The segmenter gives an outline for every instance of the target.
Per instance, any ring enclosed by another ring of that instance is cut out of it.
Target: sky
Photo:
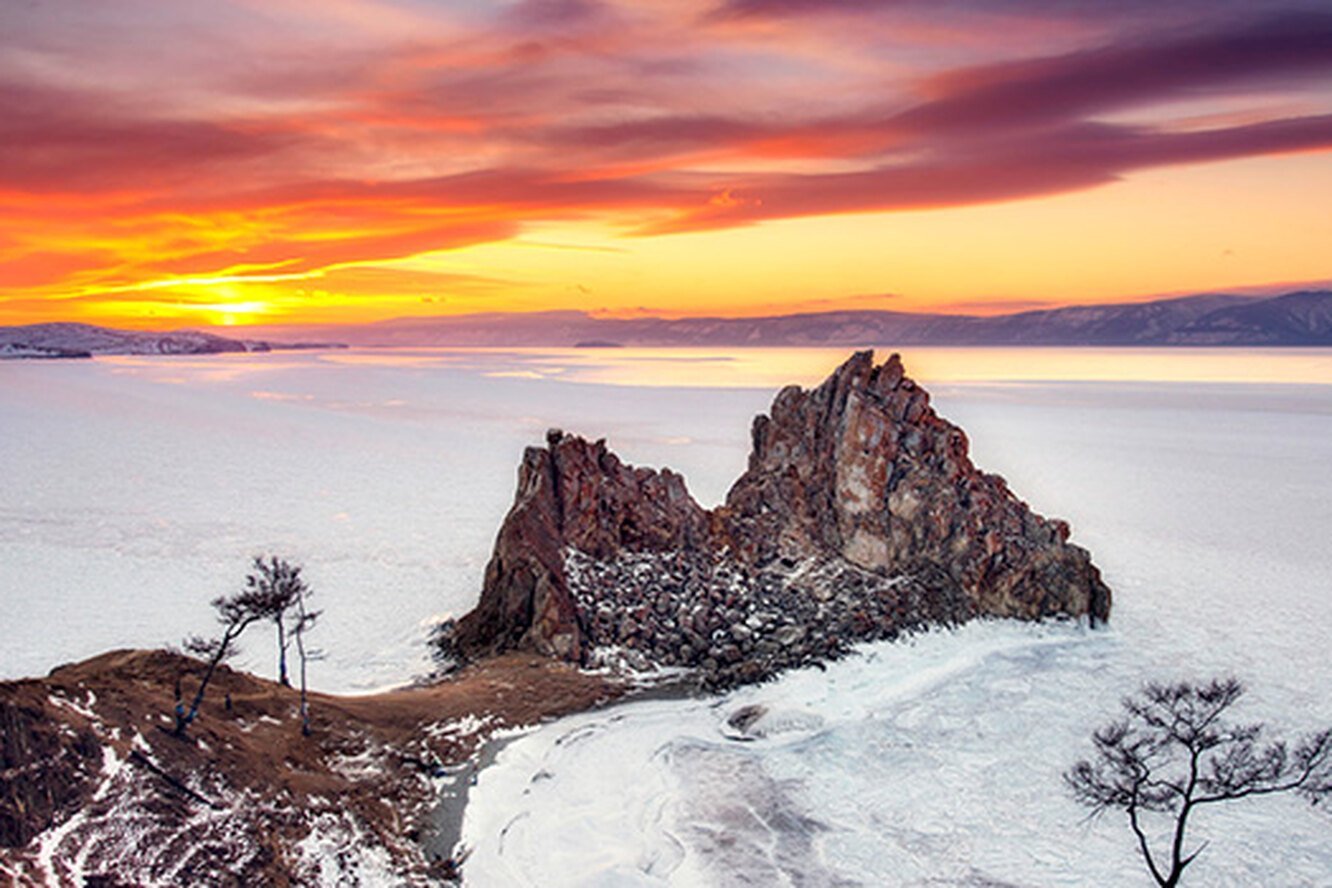
[[[399,316],[570,309],[613,315],[751,315],[850,308],[981,313],[1217,290],[1291,288],[1332,277],[1332,4],[1246,0],[598,0],[5,0],[0,18],[0,325],[70,320],[129,327],[363,322]]]

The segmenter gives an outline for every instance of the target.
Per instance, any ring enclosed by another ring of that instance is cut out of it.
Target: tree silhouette
[[[1200,806],[1283,792],[1299,792],[1316,805],[1332,794],[1332,728],[1307,735],[1291,748],[1282,740],[1264,741],[1265,724],[1231,724],[1222,717],[1245,691],[1236,678],[1223,678],[1196,685],[1187,681],[1171,684],[1147,683],[1138,694],[1122,700],[1127,716],[1094,732],[1095,758],[1078,762],[1062,776],[1077,801],[1099,815],[1112,808],[1126,811],[1142,857],[1158,886],[1173,886],[1206,846],[1206,842],[1186,852],[1186,832],[1191,814]],[[1173,816],[1168,856],[1152,849],[1142,822],[1145,813]]]
[[[275,556],[256,556],[242,591],[214,598],[212,604],[223,627],[222,636],[215,638],[192,636],[183,643],[186,651],[205,660],[208,665],[189,707],[184,706],[179,679],[176,684],[175,733],[183,738],[189,725],[196,718],[207,688],[218,666],[237,652],[236,642],[245,629],[259,620],[271,620],[277,626],[279,657],[279,681],[290,688],[286,652],[289,645],[288,634],[296,642],[301,662],[300,708],[303,734],[310,734],[307,686],[307,661],[319,658],[319,654],[306,649],[305,635],[315,624],[321,613],[307,609],[306,600],[312,591],[301,576],[301,568]]]
[[[236,652],[235,643],[246,627],[268,615],[268,600],[256,591],[248,590],[215,598],[211,603],[223,628],[222,636],[214,639],[193,636],[185,641],[185,650],[207,660],[207,668],[188,709],[185,708],[178,691],[174,709],[176,734],[183,737],[190,723],[196,718],[208,685],[218,665]]]
[[[301,591],[295,598],[295,611],[290,632],[296,642],[300,663],[300,710],[303,735],[309,736],[311,732],[307,687],[307,665],[309,660],[321,658],[320,652],[307,650],[305,643],[305,634],[313,628],[322,612],[308,610],[306,603],[313,590],[302,583]]]
[[[287,637],[287,614],[309,590],[301,575],[301,568],[275,556],[256,556],[253,560],[251,573],[247,575],[245,583],[246,592],[253,595],[260,604],[266,618],[271,620],[276,627],[279,664],[278,681],[285,686],[290,687],[287,662],[287,651],[290,643]]]

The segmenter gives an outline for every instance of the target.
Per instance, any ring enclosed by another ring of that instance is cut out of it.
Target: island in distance
[[[305,342],[289,343],[229,338],[206,332],[188,330],[167,332],[122,330],[79,323],[58,322],[20,326],[0,327],[0,358],[90,358],[96,355],[195,355],[299,349],[345,348],[343,344]]]
[[[708,511],[694,503],[678,473],[626,466],[601,443],[554,431],[523,456],[515,502],[498,534],[478,607],[442,634],[457,669],[437,682],[366,696],[311,695],[311,735],[303,736],[296,689],[221,667],[187,737],[172,731],[172,700],[195,692],[205,667],[199,660],[169,651],[119,651],[57,668],[46,678],[0,682],[0,765],[8,781],[0,802],[0,873],[22,884],[204,884],[224,873],[239,884],[392,882],[436,885],[456,875],[459,861],[439,800],[464,783],[482,745],[493,733],[624,698],[633,685],[611,671],[581,669],[609,657],[626,667],[678,666],[708,689],[761,680],[785,669],[842,656],[853,643],[980,617],[1108,619],[1112,598],[1088,552],[1070,542],[1066,523],[1036,515],[999,478],[974,467],[964,431],[938,416],[895,355],[877,366],[871,352],[859,352],[814,390],[786,387],[754,422],[750,464],[721,507]],[[737,713],[727,724],[743,740],[754,713]]]

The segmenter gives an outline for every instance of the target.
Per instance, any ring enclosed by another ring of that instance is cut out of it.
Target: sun
[[[254,323],[271,311],[271,305],[261,301],[237,301],[195,305],[190,307],[201,314],[210,324],[218,326],[234,326]]]

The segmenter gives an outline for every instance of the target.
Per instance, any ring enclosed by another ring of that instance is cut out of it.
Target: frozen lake
[[[240,587],[253,554],[276,553],[303,564],[324,612],[318,643],[328,655],[310,673],[317,688],[348,693],[401,683],[426,669],[425,632],[448,612],[460,614],[475,604],[492,542],[511,500],[521,451],[555,425],[609,439],[629,459],[684,468],[703,496],[718,499],[744,464],[749,416],[770,400],[768,389],[641,388],[560,381],[543,353],[392,352],[213,356],[201,358],[115,358],[78,362],[4,362],[0,371],[0,621],[6,628],[0,677],[30,676],[113,647],[157,647],[213,627],[209,599]],[[272,643],[251,631],[237,665],[265,673],[271,671]]]
[[[998,350],[907,349],[907,371],[931,388],[938,411],[967,429],[978,466],[1001,474],[1037,511],[1070,520],[1075,541],[1090,549],[1116,595],[1110,631],[990,624],[920,638],[714,702],[646,702],[551,724],[513,743],[480,778],[466,824],[472,884],[1114,885],[1144,883],[1124,825],[1112,816],[1090,826],[1062,793],[1058,773],[1089,750],[1087,736],[1141,680],[1236,672],[1252,688],[1243,714],[1294,729],[1332,722],[1332,544],[1332,352],[1307,351]],[[510,502],[519,454],[552,426],[607,440],[628,461],[680,470],[703,505],[717,503],[746,461],[749,423],[784,382],[817,383],[847,353],[824,350],[685,351],[395,350],[0,364],[0,677],[35,674],[112,647],[155,647],[211,628],[210,597],[240,587],[251,555],[269,551],[303,563],[326,615],[317,636],[328,657],[311,670],[317,688],[348,693],[399,683],[427,669],[424,634],[442,615],[474,604],[494,534]],[[1216,838],[1188,875],[1199,885],[1324,885],[1332,883],[1332,820],[1292,799],[1271,799],[1198,817],[1198,835]],[[789,715],[769,738],[748,745],[726,740],[717,728],[733,707],[760,700]],[[272,673],[272,640],[253,632],[238,666]]]
[[[1282,383],[1119,381],[937,383],[931,386],[939,410],[969,431],[977,464],[1002,473],[1037,510],[1071,519],[1075,540],[1091,549],[1116,595],[1110,631],[1090,633],[1073,626],[974,625],[901,644],[868,647],[862,656],[713,701],[632,704],[547,725],[506,748],[473,792],[463,839],[474,848],[468,879],[477,885],[1138,885],[1148,881],[1121,815],[1093,823],[1063,794],[1060,772],[1090,752],[1089,731],[1117,715],[1117,700],[1143,682],[1236,673],[1251,686],[1239,716],[1308,729],[1332,723],[1332,537],[1332,385],[1332,375]],[[1195,841],[1216,840],[1188,872],[1191,885],[1332,885],[1332,819],[1296,799],[1272,798],[1227,810],[1206,809],[1193,824]],[[722,726],[732,711],[755,702],[774,712],[775,730],[756,744],[725,739]]]

